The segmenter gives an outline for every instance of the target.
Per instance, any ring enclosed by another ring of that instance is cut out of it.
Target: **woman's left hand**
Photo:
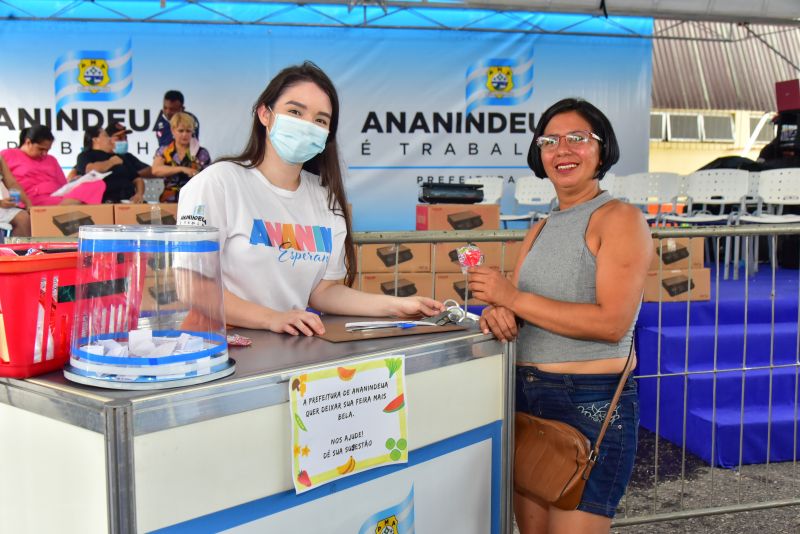
[[[443,304],[431,298],[418,296],[406,297],[397,298],[393,315],[402,318],[413,318],[423,316],[432,316],[442,312],[445,309]]]
[[[469,273],[469,288],[471,295],[492,305],[510,308],[518,292],[517,288],[502,274],[497,270],[487,267],[479,266],[470,268]]]

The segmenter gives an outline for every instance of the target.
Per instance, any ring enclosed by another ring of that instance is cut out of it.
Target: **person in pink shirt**
[[[68,182],[56,158],[47,154],[55,138],[48,126],[38,125],[22,130],[20,137],[20,147],[7,149],[0,153],[17,182],[21,185],[33,205],[37,206],[79,204],[101,204],[106,185],[102,180],[81,184],[63,196],[53,196],[52,194]]]

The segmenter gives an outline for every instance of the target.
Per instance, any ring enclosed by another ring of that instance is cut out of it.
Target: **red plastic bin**
[[[54,297],[59,287],[74,286],[76,281],[78,252],[76,243],[37,243],[39,244],[1,245],[12,250],[26,250],[32,247],[46,249],[48,253],[30,256],[0,256],[0,377],[25,378],[63,368],[69,356],[69,345],[74,314],[74,298],[61,303]],[[43,310],[43,324],[50,327],[41,329],[39,361],[35,361],[37,322],[40,306]],[[46,358],[51,338],[53,347],[51,360]],[[55,252],[63,249],[70,250],[65,252]],[[52,339],[48,334],[48,329],[52,334]]]

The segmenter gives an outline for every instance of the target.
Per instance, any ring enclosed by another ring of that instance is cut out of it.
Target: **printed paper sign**
[[[292,434],[292,467],[294,483],[297,494],[312,488],[355,473],[392,463],[406,463],[408,459],[407,419],[404,377],[404,355],[392,355],[359,362],[351,365],[326,368],[292,376],[289,381]]]

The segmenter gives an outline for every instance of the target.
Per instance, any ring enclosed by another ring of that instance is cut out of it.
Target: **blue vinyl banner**
[[[166,90],[177,89],[184,92],[186,109],[200,118],[201,143],[214,159],[242,151],[250,130],[252,105],[271,77],[285,66],[310,59],[322,67],[336,84],[342,104],[338,140],[356,230],[413,230],[419,184],[428,181],[457,183],[478,177],[496,177],[506,185],[501,211],[514,211],[513,184],[518,177],[532,174],[525,161],[537,119],[546,108],[564,96],[588,98],[611,118],[621,146],[621,160],[610,172],[620,174],[647,171],[651,73],[651,43],[648,39],[542,34],[397,29],[227,26],[222,25],[0,21],[0,67],[5,74],[0,80],[0,148],[17,145],[20,129],[39,121],[52,126],[56,139],[51,152],[67,171],[74,166],[85,128],[119,119],[135,132],[129,135],[129,151],[150,164],[158,146],[153,128]],[[652,32],[652,19],[627,19],[627,25],[644,35]],[[544,21],[560,15],[542,15]]]

